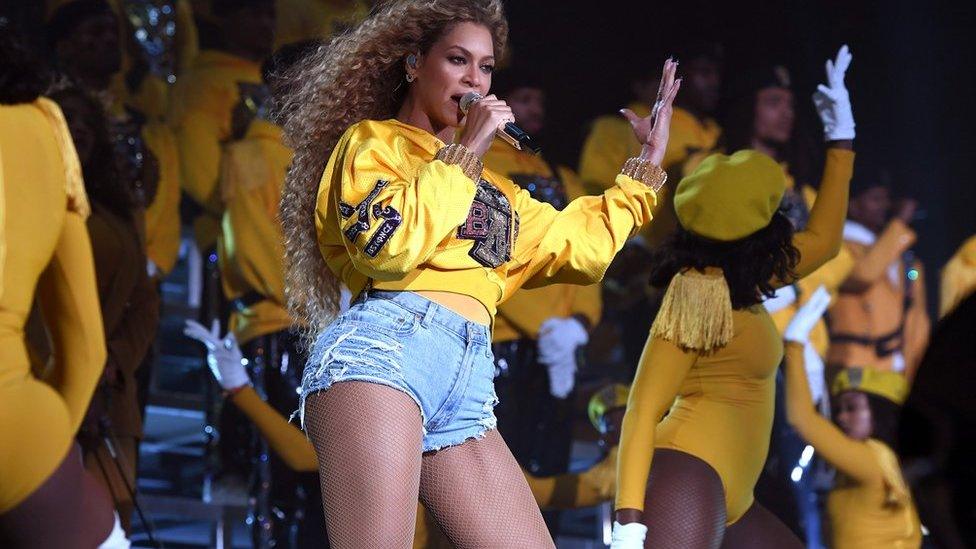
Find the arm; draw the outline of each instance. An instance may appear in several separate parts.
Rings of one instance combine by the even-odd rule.
[[[905,223],[898,219],[893,219],[875,242],[866,252],[863,257],[858,258],[849,276],[843,285],[846,290],[854,292],[864,291],[886,274],[888,266],[899,258],[916,241],[916,235]]]
[[[800,436],[810,444],[830,463],[845,474],[862,483],[880,482],[882,478],[873,453],[866,443],[848,438],[839,428],[817,413],[809,391],[804,367],[802,343],[788,342],[786,346],[786,363],[787,419]]]
[[[38,282],[38,299],[53,345],[54,370],[50,385],[64,398],[73,431],[79,427],[104,366],[106,355],[105,342],[94,271],[90,240],[82,215],[69,211],[66,215],[64,224],[53,258]]]
[[[438,244],[464,222],[474,199],[476,188],[475,182],[459,166],[435,159],[422,165],[414,174],[404,169],[405,160],[388,142],[392,137],[373,133],[366,122],[357,126],[331,160],[320,188],[316,213],[319,232],[327,224],[334,208],[338,210],[338,221],[344,245],[356,269],[370,278],[381,280],[396,280],[410,272],[429,258]]]
[[[107,368],[112,367],[131,379],[141,364],[155,338],[159,322],[159,298],[155,288],[145,269],[139,268],[139,279],[127,300],[121,320],[110,333],[106,328],[108,357]]]
[[[618,487],[616,501],[617,521],[623,524],[639,520],[644,504],[647,481],[652,463],[657,424],[672,405],[685,378],[698,357],[697,353],[683,351],[671,342],[655,337],[649,339],[644,349],[628,401],[628,405],[622,426],[617,478]]]
[[[222,122],[215,114],[204,110],[188,110],[176,130],[182,187],[191,198],[212,215],[220,215],[222,208],[218,186],[218,179],[221,150],[221,143],[230,133],[224,128],[227,124]]]
[[[318,472],[317,456],[310,442],[298,428],[288,422],[280,414],[264,401],[260,397],[252,387],[244,386],[230,397],[231,401],[254,423],[260,433],[268,442],[270,447],[285,463],[292,470],[300,472]]]
[[[152,261],[163,275],[171,271],[177,260],[180,243],[180,171],[178,151],[175,139],[170,128],[160,123],[155,123],[144,126],[143,137],[148,147],[159,161],[159,182],[155,200],[148,207],[145,213],[146,225],[146,251],[148,259]]]

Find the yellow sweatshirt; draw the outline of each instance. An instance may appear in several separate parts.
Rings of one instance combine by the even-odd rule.
[[[976,235],[966,241],[944,267],[941,274],[940,301],[940,318],[948,314],[960,302],[971,294],[976,288]]]
[[[368,16],[370,11],[369,4],[362,0],[277,0],[277,22],[275,36],[275,48],[301,40],[318,38],[326,40],[362,21]]]
[[[622,428],[616,509],[643,509],[647,482],[656,447],[678,450],[700,458],[711,466],[721,478],[724,487],[728,525],[737,521],[754,502],[753,490],[766,459],[773,414],[775,387],[774,376],[782,357],[782,340],[765,308],[760,305],[732,312],[734,333],[728,344],[708,354],[682,349],[675,344],[659,337],[648,338],[632,387]],[[809,275],[835,255],[840,245],[854,155],[848,150],[829,149],[820,195],[811,212],[807,228],[794,235],[793,242],[800,252],[800,259],[795,271],[800,278]]]
[[[921,544],[921,527],[910,492],[901,474],[897,458],[892,450],[880,441],[872,439],[860,441],[849,438],[837,427],[817,413],[810,394],[804,367],[802,345],[788,343],[786,350],[787,417],[790,422],[800,435],[840,473],[835,486],[828,497],[827,509],[831,520],[833,549],[901,549],[918,548]]]
[[[652,245],[659,242],[676,227],[677,223],[673,208],[673,190],[681,178],[692,170],[705,157],[716,150],[721,129],[713,119],[701,121],[689,112],[679,107],[675,107],[672,118],[668,146],[661,166],[670,174],[668,182],[659,194],[660,205],[655,213],[655,223],[646,227],[642,234]],[[641,148],[628,121],[620,115],[598,117],[584,143],[580,163],[580,174],[589,193],[596,194],[611,185],[620,166],[629,157],[637,156]],[[632,103],[627,107],[639,116],[645,117],[650,114],[650,108],[640,103]]]
[[[244,139],[224,146],[221,181],[223,198],[226,207],[222,221],[222,234],[217,247],[224,295],[232,301],[251,291],[259,294],[266,299],[241,310],[231,310],[230,329],[242,343],[255,337],[287,329],[294,322],[287,312],[284,293],[283,236],[277,214],[286,172],[292,157],[292,151],[283,144],[281,128],[263,119],[254,119]]]
[[[493,341],[500,342],[523,338],[536,339],[541,324],[550,318],[557,317],[562,318],[580,314],[589,319],[590,327],[598,323],[602,308],[599,283],[586,286],[555,284],[540,288],[519,290],[499,307],[494,326]],[[558,209],[565,207],[568,203],[584,194],[581,181],[571,170],[561,167],[554,168],[560,173],[555,177],[549,164],[540,156],[518,150],[499,140],[495,140],[483,160],[487,168],[510,179],[518,186],[529,191],[533,197],[551,204]]]
[[[198,54],[191,70],[180,78],[172,91],[168,120],[176,133],[180,159],[183,189],[204,211],[193,223],[201,250],[210,249],[215,243],[223,210],[218,186],[222,145],[231,137],[232,112],[241,97],[241,89],[261,84],[260,68],[257,63],[229,54],[213,50],[205,50]]]
[[[616,252],[635,231],[649,221],[656,198],[652,188],[620,174],[616,185],[599,196],[578,198],[561,211],[532,197],[509,180],[486,169],[476,184],[458,167],[433,158],[446,145],[430,133],[394,120],[364,121],[352,125],[339,140],[320,182],[316,218],[319,248],[330,268],[355,296],[370,282],[375,289],[416,291],[449,289],[478,299],[493,317],[497,306],[521,287],[534,288],[555,282],[589,284],[599,281]]]

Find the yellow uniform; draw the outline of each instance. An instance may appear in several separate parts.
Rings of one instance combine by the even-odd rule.
[[[257,63],[230,54],[207,49],[198,54],[190,71],[182,76],[172,91],[168,121],[176,133],[180,160],[183,189],[204,211],[193,223],[201,250],[210,249],[215,243],[223,210],[218,185],[220,170],[221,147],[231,136],[232,112],[240,99],[242,88],[246,92],[252,87],[261,85],[260,69]]]
[[[787,412],[790,422],[801,436],[841,473],[828,497],[827,508],[831,521],[833,549],[907,549],[921,547],[921,527],[910,493],[901,474],[897,458],[891,449],[878,440],[857,441],[848,437],[834,425],[816,412],[809,390],[804,366],[802,345],[790,344],[786,346],[787,398]]]
[[[494,343],[524,338],[537,339],[540,325],[551,317],[567,317],[578,314],[585,316],[593,327],[598,323],[602,307],[599,284],[584,286],[554,284],[540,288],[519,291],[501,305],[496,316],[493,337]],[[571,170],[560,167],[556,178],[549,164],[539,156],[517,150],[500,140],[495,140],[484,158],[484,163],[489,169],[510,179],[521,188],[529,190],[531,195],[560,209],[584,194],[581,181]]]
[[[915,242],[915,233],[900,220],[893,220],[880,235],[875,236],[862,226],[849,221],[845,228],[845,246],[855,261],[852,271],[841,287],[839,296],[830,311],[831,329],[831,343],[827,363],[841,367],[857,367],[902,371],[911,379],[927,344],[929,325],[926,309],[924,276],[921,264],[917,262],[912,265],[913,273],[909,273],[901,255]]]
[[[159,171],[158,184],[154,199],[145,210],[146,255],[155,265],[161,275],[166,275],[173,269],[178,258],[181,237],[180,208],[180,175],[179,156],[176,141],[171,128],[159,122],[149,122],[142,127],[142,136],[147,148],[156,158]]]
[[[42,98],[32,103],[0,106],[0,149],[2,153],[5,202],[17,206],[6,210],[4,231],[6,254],[0,300],[0,515],[16,506],[37,489],[59,465],[68,452],[104,366],[106,351],[89,237],[84,223],[89,211],[77,156],[61,112],[53,102]],[[31,374],[24,329],[34,299],[35,290],[53,345],[54,372],[48,383],[42,383]]]
[[[277,0],[275,43],[276,49],[284,45],[308,39],[321,39],[326,40],[363,20],[369,15],[370,9],[368,3],[362,0]]]
[[[586,284],[599,281],[614,255],[637,229],[650,220],[655,198],[653,189],[624,175],[617,175],[617,185],[600,196],[578,198],[561,211],[538,201],[507,179],[485,169],[480,182],[473,182],[459,167],[433,158],[446,145],[430,133],[394,120],[364,121],[351,126],[339,140],[320,183],[316,215],[319,248],[328,266],[356,296],[367,284],[378,290],[403,291],[454,291],[477,299],[493,317],[499,304],[524,286],[530,288],[556,282]]]
[[[655,215],[655,223],[645,228],[642,233],[651,244],[658,243],[677,226],[673,208],[673,189],[681,177],[691,172],[703,158],[716,150],[721,129],[713,119],[700,120],[685,109],[674,107],[668,144],[662,166],[671,176],[671,183],[659,194],[660,206]],[[641,147],[629,122],[620,115],[599,117],[595,122],[584,144],[580,162],[580,174],[591,194],[596,194],[611,185],[620,166],[627,158],[639,155]],[[650,114],[650,108],[640,103],[633,103],[627,106],[638,116],[645,117]]]
[[[775,373],[782,357],[782,340],[766,309],[758,305],[732,312],[733,334],[727,345],[707,354],[683,350],[674,343],[657,336],[648,339],[631,391],[622,431],[616,508],[643,510],[647,481],[655,448],[668,448],[696,456],[710,465],[721,479],[726,499],[727,525],[736,522],[753,504],[753,490],[766,459],[774,409]],[[813,209],[806,229],[794,235],[794,245],[800,250],[801,258],[795,270],[800,277],[810,274],[836,254],[839,246],[854,156],[849,150],[831,149],[828,154],[820,195]],[[723,276],[708,272],[707,277]]]
[[[260,118],[253,120],[244,139],[227,145],[224,150],[221,181],[226,208],[222,222],[222,235],[218,246],[224,295],[230,300],[239,300],[243,307],[232,309],[230,327],[240,342],[244,343],[256,337],[286,329],[294,323],[287,311],[284,293],[283,236],[277,214],[286,172],[293,152],[282,143],[282,130],[277,126]],[[254,299],[242,299],[247,294]]]
[[[976,289],[976,235],[966,241],[944,267],[941,274],[940,297],[940,318],[946,315]]]

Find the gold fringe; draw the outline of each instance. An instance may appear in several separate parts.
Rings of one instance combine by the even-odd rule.
[[[722,274],[705,274],[694,271],[686,271],[674,276],[665,294],[662,305],[651,329],[651,337],[656,336],[671,342],[684,349],[708,353],[727,344],[733,336],[733,324],[730,291]]]
[[[53,101],[42,97],[37,100],[35,104],[48,118],[51,123],[61,152],[65,177],[65,189],[68,201],[67,206],[68,210],[77,213],[86,219],[90,213],[90,207],[86,192],[79,159],[68,127],[60,108]]]

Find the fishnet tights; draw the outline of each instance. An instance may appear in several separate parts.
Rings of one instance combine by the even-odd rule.
[[[379,384],[350,381],[335,384],[329,390],[312,395],[306,400],[305,425],[318,454],[324,507],[330,544],[340,549],[411,547],[414,534],[418,495],[453,544],[460,549],[507,547],[550,548],[554,545],[520,468],[498,432],[492,429],[484,438],[421,456],[422,434],[421,418],[415,402],[402,392]]]
[[[725,523],[727,519],[723,487],[720,478],[713,468],[701,459],[683,452],[665,449],[656,449],[647,487],[643,522],[649,527],[644,548],[733,549],[800,549],[803,545],[786,526],[756,501],[736,523],[726,527]]]

